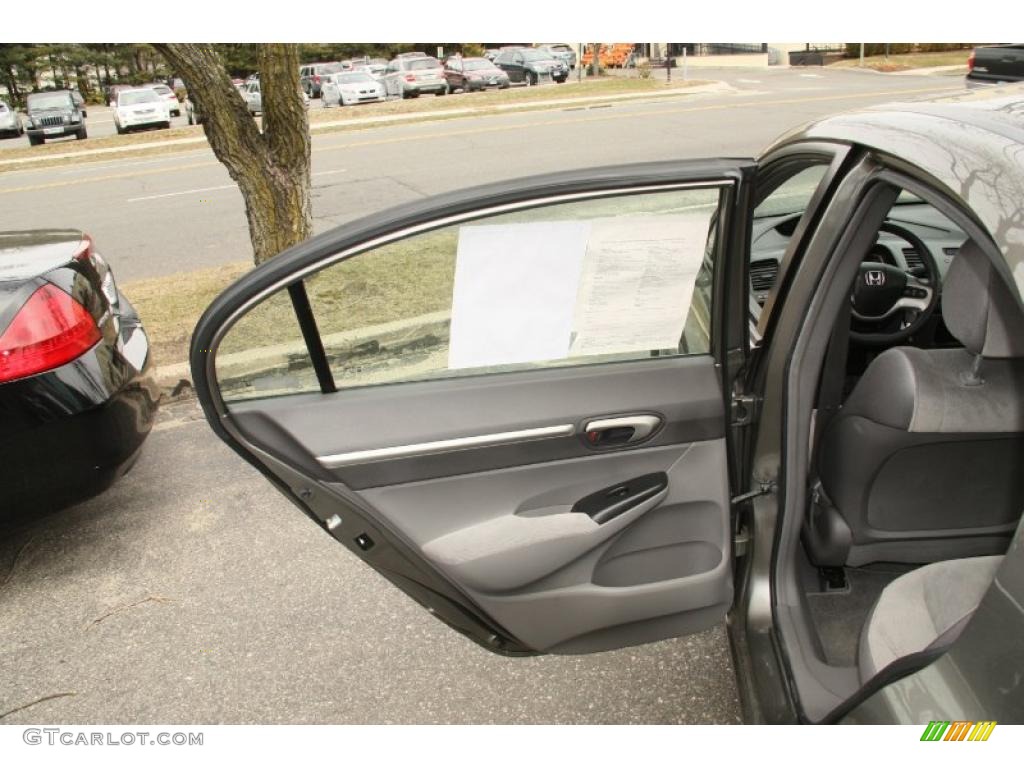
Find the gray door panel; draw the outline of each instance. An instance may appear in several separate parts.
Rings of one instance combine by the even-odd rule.
[[[589,455],[595,452],[582,441],[584,422],[601,417],[640,413],[658,415],[664,421],[659,429],[643,442],[644,446],[668,445],[722,437],[724,428],[722,399],[713,360],[705,355],[555,369],[371,387],[330,395],[304,395],[231,405],[232,418],[242,432],[254,437],[261,428],[259,421],[266,419],[297,439],[303,463],[317,461],[333,477],[354,490]],[[443,441],[572,425],[574,433],[542,439],[512,440],[466,450],[442,450],[386,460],[359,461],[335,467],[327,459],[375,449],[428,445]]]
[[[360,495],[419,547],[434,565],[463,587],[486,612],[531,647],[545,651],[597,650],[659,639],[679,633],[680,625],[694,632],[723,618],[732,596],[727,494],[724,475],[725,447],[724,438],[690,444],[660,447],[367,490]],[[576,500],[596,489],[660,469],[668,474],[669,488],[661,495],[600,526],[582,514],[569,511]],[[591,634],[604,630],[599,642]]]
[[[357,495],[363,507],[461,590],[489,617],[533,650],[559,652],[590,651],[639,643],[706,628],[724,617],[732,596],[724,408],[713,360],[706,355],[392,385],[337,393],[251,401],[230,406],[231,419],[248,440],[345,498]],[[573,505],[594,492],[656,472],[666,473],[667,488],[600,525]],[[659,429],[643,442],[597,451],[582,437],[586,424],[595,418],[636,413],[656,414],[663,420]],[[569,425],[572,433],[452,450],[445,441],[491,435],[521,435],[524,431]],[[441,446],[436,454],[393,455],[331,468],[323,457],[411,446]]]

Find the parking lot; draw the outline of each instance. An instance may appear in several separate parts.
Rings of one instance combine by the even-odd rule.
[[[740,714],[724,626],[692,637],[590,656],[508,659],[489,654],[446,628],[323,534],[212,435],[192,400],[166,406],[136,468],[108,493],[42,520],[27,514],[3,523],[0,541],[0,715],[4,723],[199,722],[737,722]],[[635,161],[754,155],[781,132],[820,115],[889,100],[939,95],[961,84],[945,77],[898,77],[854,72],[741,71],[699,73],[728,86],[720,93],[536,112],[480,116],[313,137],[314,216],[317,232],[398,203],[469,185],[540,172]],[[185,281],[190,271],[250,259],[241,197],[207,148],[196,148],[180,154],[5,172],[1,189],[3,229],[74,225],[91,232],[123,284],[171,275]],[[109,109],[97,108],[88,115],[91,136],[108,129]]]

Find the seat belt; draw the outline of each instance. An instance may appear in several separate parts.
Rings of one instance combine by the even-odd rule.
[[[846,369],[851,319],[851,306],[849,302],[844,301],[838,314],[826,353],[821,379],[819,384],[810,455],[812,460],[810,465],[812,473],[816,478],[821,439],[828,424],[841,408],[846,375]]]

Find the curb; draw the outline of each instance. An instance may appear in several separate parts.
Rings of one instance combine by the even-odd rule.
[[[331,362],[343,367],[348,361],[359,361],[388,349],[395,352],[432,346],[447,332],[450,316],[449,311],[439,311],[414,317],[354,330],[331,333],[323,336],[323,343]],[[223,382],[244,385],[254,373],[273,367],[288,370],[305,366],[306,343],[300,339],[227,355],[217,359]],[[194,396],[190,367],[188,361],[168,364],[155,364],[153,376],[165,399],[172,400],[186,399]]]

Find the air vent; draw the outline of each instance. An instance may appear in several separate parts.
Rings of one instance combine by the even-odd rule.
[[[755,261],[750,264],[750,280],[752,290],[756,293],[761,293],[769,291],[774,285],[778,272],[779,266],[777,261],[769,259],[767,260]]]
[[[921,257],[915,248],[909,247],[911,248],[903,248],[902,251],[904,259],[907,265],[908,270],[913,271],[919,269],[923,269],[924,265]]]

